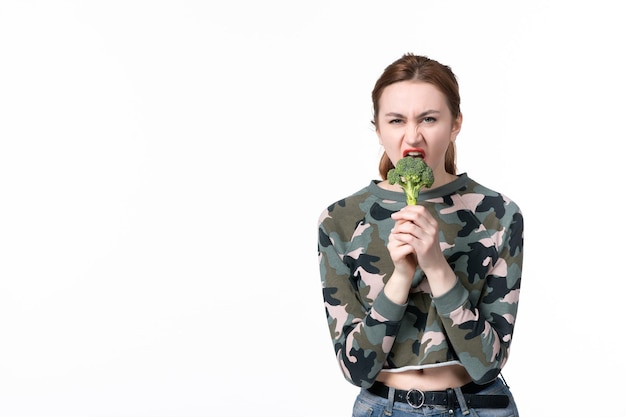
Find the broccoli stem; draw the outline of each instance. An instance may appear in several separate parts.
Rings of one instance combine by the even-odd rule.
[[[419,189],[420,187],[409,184],[405,189],[405,190],[407,205],[415,205],[417,204],[417,200]]]

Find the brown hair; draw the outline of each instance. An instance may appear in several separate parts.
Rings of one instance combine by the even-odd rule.
[[[384,88],[394,83],[404,81],[422,81],[432,84],[446,96],[447,103],[454,121],[461,114],[460,107],[460,98],[458,82],[451,68],[427,57],[407,53],[387,67],[377,81],[372,91],[373,115],[372,123],[376,128],[379,112],[379,101]],[[456,154],[455,145],[452,141],[446,150],[445,159],[445,169],[448,173],[456,174]],[[379,163],[379,172],[383,180],[387,179],[387,172],[394,167],[386,152],[384,152]]]

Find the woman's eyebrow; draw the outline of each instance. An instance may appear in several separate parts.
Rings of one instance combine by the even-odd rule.
[[[399,113],[391,112],[387,113],[384,115],[387,117],[401,118],[405,117],[405,116]]]
[[[439,110],[429,109],[431,110],[427,110],[419,114],[418,117],[419,118],[432,114],[439,114],[440,112]]]

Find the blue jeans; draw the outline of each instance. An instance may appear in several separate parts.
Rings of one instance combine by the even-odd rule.
[[[397,402],[390,404],[389,400],[375,395],[364,389],[362,389],[356,399],[354,404],[352,417],[416,417],[420,416],[437,417],[519,417],[518,411],[512,395],[509,389],[501,379],[497,379],[495,383],[490,385],[486,388],[476,394],[504,394],[508,396],[510,401],[508,408],[469,408],[466,414],[459,408],[455,409],[455,413],[451,416],[446,406],[433,406],[425,405],[418,409],[412,408],[409,404]]]

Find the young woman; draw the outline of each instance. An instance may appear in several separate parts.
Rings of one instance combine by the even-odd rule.
[[[456,170],[455,142],[462,124],[458,83],[450,68],[426,57],[406,54],[385,69],[372,90],[373,124],[384,151],[379,167],[382,180],[374,180],[363,189],[329,206],[320,216],[318,246],[320,271],[328,323],[337,359],[345,378],[351,383],[362,388],[354,404],[353,416],[518,416],[512,393],[499,374],[508,359],[519,298],[523,251],[523,219],[519,207],[507,197],[480,184]],[[387,182],[387,173],[405,156],[421,158],[433,170],[434,184],[420,191],[417,205],[407,205],[403,188]]]

